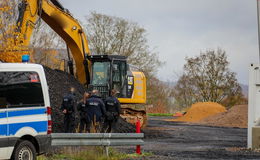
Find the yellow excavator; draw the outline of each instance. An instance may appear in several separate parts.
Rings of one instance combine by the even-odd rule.
[[[127,59],[125,56],[113,55],[91,55],[88,45],[87,37],[82,27],[76,19],[72,17],[68,10],[63,7],[57,0],[21,0],[19,6],[19,16],[17,22],[17,31],[22,37],[18,43],[28,46],[30,43],[30,38],[36,26],[36,24],[39,19],[43,19],[66,43],[75,61],[76,71],[75,77],[84,85],[89,87],[90,86],[99,90],[103,98],[109,96],[111,90],[115,89],[119,91],[119,95],[118,98],[122,105],[122,112],[121,117],[131,123],[135,123],[138,118],[141,122],[141,126],[145,126],[147,120],[144,105],[146,102],[146,79],[143,73],[134,69],[129,65],[127,63]],[[73,65],[70,60],[68,64],[71,73],[73,73]]]

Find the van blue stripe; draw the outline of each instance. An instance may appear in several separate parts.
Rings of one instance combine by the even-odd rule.
[[[38,108],[40,109],[36,109],[20,110],[8,111],[8,117],[12,117],[23,116],[31,115],[44,114],[46,113],[46,108]],[[0,118],[6,118],[7,116],[6,111],[5,113],[3,112],[1,113],[0,114]]]
[[[33,122],[17,123],[9,124],[9,135],[7,135],[6,130],[7,132],[7,127],[6,123],[5,125],[0,125],[0,135],[5,136],[15,135],[16,132],[20,129],[24,127],[30,127],[36,130],[36,132],[46,132],[47,130],[47,125],[48,125],[47,121],[41,121],[37,122]]]
[[[8,117],[9,117],[24,116],[29,115],[44,114],[46,112],[46,108],[39,108],[41,109],[36,109],[22,110],[18,111],[20,110],[12,111],[8,111]]]
[[[0,112],[0,118],[6,118],[8,116],[6,114],[8,113],[5,112]]]
[[[0,135],[2,136],[6,136],[7,132],[7,124],[3,124],[5,125],[0,125]]]

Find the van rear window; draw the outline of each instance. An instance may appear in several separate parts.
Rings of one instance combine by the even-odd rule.
[[[11,107],[9,108],[16,107],[29,107],[44,106],[44,101],[42,89],[40,80],[39,75],[35,72],[0,72],[0,108]]]

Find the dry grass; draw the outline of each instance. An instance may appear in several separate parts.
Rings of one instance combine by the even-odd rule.
[[[109,148],[109,156],[107,157],[105,152],[105,148],[103,147],[64,147],[60,149],[59,150],[58,152],[46,155],[44,155],[37,157],[37,160],[119,160],[137,158],[153,155],[150,153],[144,153],[141,155],[134,154],[130,154],[120,153],[116,151],[111,148]]]

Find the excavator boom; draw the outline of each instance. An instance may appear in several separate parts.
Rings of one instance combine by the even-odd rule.
[[[89,70],[91,66],[86,58],[90,53],[88,46],[88,42],[85,34],[81,26],[78,21],[69,14],[62,6],[58,1],[54,0],[51,2],[47,0],[22,0],[19,6],[19,13],[20,11],[19,17],[17,23],[18,28],[17,29],[21,34],[23,41],[18,43],[23,43],[24,46],[29,46],[32,33],[36,26],[38,21],[40,18],[44,20],[66,43],[69,48],[70,49],[76,64],[76,75],[79,81],[83,84],[88,84],[90,80]]]

